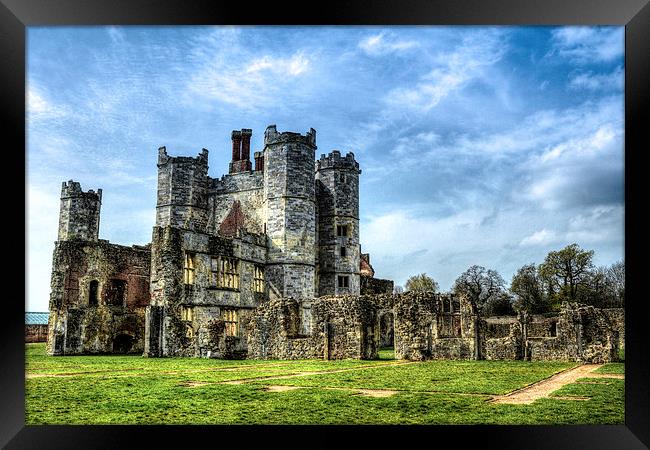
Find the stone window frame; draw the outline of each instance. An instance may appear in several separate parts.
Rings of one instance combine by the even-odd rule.
[[[265,290],[264,265],[254,264],[253,283],[253,291],[255,292],[264,293]]]
[[[347,255],[347,248],[345,246],[341,246],[340,249],[340,256],[342,257],[346,257]]]
[[[441,301],[442,307],[437,320],[437,338],[458,338],[462,337],[462,317],[460,309],[460,300],[452,296],[442,296]],[[441,330],[452,330],[452,333],[441,333]]]
[[[229,257],[221,255],[212,256],[210,260],[211,280],[211,287],[221,289],[225,289],[240,290],[239,260],[237,258]]]
[[[196,257],[196,253],[192,252],[186,252],[185,253],[183,273],[183,280],[185,285],[191,285],[195,284],[195,275]]]
[[[230,308],[224,308],[222,311],[222,319],[225,325],[224,332],[224,336],[239,336],[239,331],[238,310]]]
[[[89,307],[95,307],[99,306],[100,294],[100,282],[96,279],[91,279],[88,284],[88,302],[87,302]],[[93,283],[95,286],[94,295],[92,297],[93,289]],[[94,302],[91,302],[91,299],[94,297]]]
[[[339,181],[342,183],[346,183],[347,179],[346,174],[344,173],[340,173],[339,176]]]
[[[337,278],[337,287],[340,288],[349,288],[349,275],[338,275]]]
[[[106,306],[125,307],[127,302],[128,296],[128,281],[124,279],[120,278],[109,278],[107,285],[107,295],[104,299]],[[115,289],[121,290],[121,299],[119,299],[119,304],[114,303],[115,299],[111,300],[113,295],[108,295]],[[121,285],[121,289],[117,288]]]
[[[337,237],[347,237],[348,235],[348,225],[346,224],[337,224],[336,227]]]
[[[182,321],[189,321],[189,322],[193,321],[194,315],[193,308],[194,307],[190,306],[181,305],[180,308],[180,316]]]

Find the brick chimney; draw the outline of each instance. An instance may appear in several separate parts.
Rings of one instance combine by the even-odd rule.
[[[255,171],[259,171],[263,172],[264,170],[264,153],[261,151],[259,151],[254,153],[255,167]]]
[[[252,133],[252,129],[241,129],[241,156],[239,159],[243,161],[250,161],[250,141]]]
[[[234,162],[240,160],[240,148],[242,137],[241,132],[236,130],[233,130],[231,135],[232,139],[232,162]]]
[[[244,172],[252,170],[252,164],[250,160],[250,141],[252,133],[252,129],[243,129],[239,131],[236,130],[232,131],[232,159],[229,172],[231,174]]]

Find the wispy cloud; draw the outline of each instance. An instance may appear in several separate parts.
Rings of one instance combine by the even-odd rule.
[[[418,42],[414,40],[409,40],[401,39],[391,32],[383,31],[379,33],[370,35],[361,40],[358,45],[360,49],[369,55],[384,55],[390,53],[403,51],[415,48],[419,46]]]
[[[451,93],[460,89],[472,80],[483,79],[486,68],[498,62],[506,51],[506,45],[501,32],[491,30],[470,35],[464,38],[459,46],[451,51],[441,51],[431,59],[433,66],[428,72],[421,76],[414,86],[406,86],[395,88],[387,94],[386,101],[391,107],[414,108],[427,111],[438,105],[440,101]]]
[[[592,91],[597,91],[601,92],[605,90],[622,90],[624,85],[624,73],[621,67],[618,67],[614,72],[608,73],[579,72],[571,75],[569,82],[569,88],[576,90],[584,89]]]
[[[611,61],[622,56],[624,51],[624,33],[622,28],[618,27],[580,27],[572,26],[558,29],[552,31],[552,47],[548,56],[558,55],[568,58],[573,61],[581,64],[592,63],[602,61]]]

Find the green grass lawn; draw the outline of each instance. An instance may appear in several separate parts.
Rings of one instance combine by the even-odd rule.
[[[27,344],[26,421],[28,425],[43,424],[620,424],[624,423],[624,380],[607,378],[581,380],[529,405],[494,404],[489,402],[493,395],[506,393],[548,377],[557,372],[572,367],[576,363],[507,361],[432,361],[413,363],[393,360],[392,349],[381,350],[379,360],[371,361],[346,360],[342,361],[305,360],[297,361],[236,361],[183,358],[145,358],[138,356],[99,356],[47,357],[43,344]],[[363,396],[353,389],[384,389],[398,391],[393,396],[379,398]],[[604,365],[600,371],[604,373],[623,373],[623,363]],[[588,401],[554,399],[553,395],[591,397]],[[267,392],[268,386],[291,386],[300,388],[279,392]],[[293,378],[271,378],[299,374]],[[222,384],[238,380],[244,384]],[[303,372],[329,372],[308,375]],[[586,385],[583,381],[598,381]]]

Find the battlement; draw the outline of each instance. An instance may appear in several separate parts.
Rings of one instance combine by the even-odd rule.
[[[361,173],[358,162],[355,159],[354,153],[348,152],[345,157],[341,157],[341,152],[338,150],[334,150],[326,155],[321,153],[320,159],[316,161],[316,170],[329,169],[342,169],[353,170]]]
[[[293,132],[284,132],[278,133],[277,130],[276,125],[270,125],[265,129],[264,140],[264,144],[265,146],[273,144],[289,142],[301,142],[316,148],[316,131],[312,128],[304,135]]]
[[[67,181],[69,182],[63,182],[62,185],[61,195],[61,199],[74,198],[72,197],[81,198],[85,198],[97,200],[101,203],[102,193],[102,189],[98,189],[96,193],[93,189],[83,192],[80,183],[72,180]]]
[[[164,166],[170,162],[178,164],[198,163],[208,165],[208,155],[209,151],[207,149],[203,148],[197,157],[178,156],[176,157],[168,156],[166,148],[167,147],[163,146],[158,149],[158,167]]]

